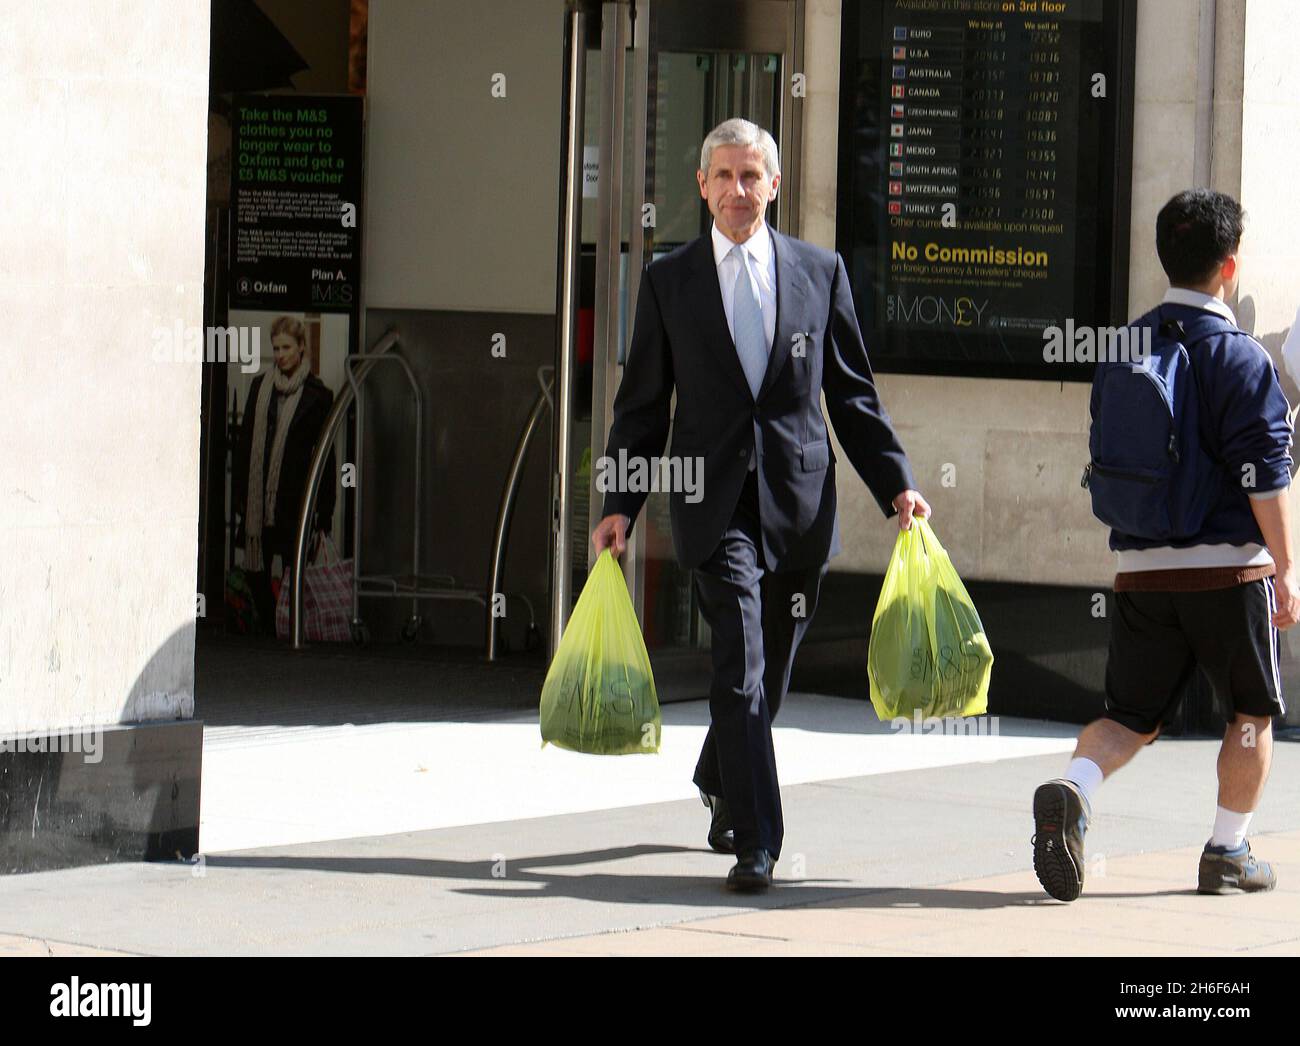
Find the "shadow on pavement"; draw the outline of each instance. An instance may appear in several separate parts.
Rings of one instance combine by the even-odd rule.
[[[1017,907],[1066,907],[1041,893],[983,891],[940,887],[887,887],[865,888],[848,880],[822,879],[783,880],[778,874],[773,890],[755,894],[732,893],[723,884],[732,860],[720,859],[717,875],[579,874],[547,875],[545,870],[664,855],[708,852],[689,847],[642,845],[489,862],[406,857],[366,857],[211,855],[205,859],[209,868],[334,872],[348,874],[406,875],[471,883],[481,881],[501,884],[490,887],[447,885],[449,893],[499,898],[562,898],[607,903],[719,906],[772,909],[809,906],[899,910],[910,909],[987,910]],[[1142,892],[1098,894],[1107,899],[1128,899],[1187,894],[1195,890],[1156,890]]]

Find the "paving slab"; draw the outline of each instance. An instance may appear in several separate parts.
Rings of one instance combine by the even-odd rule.
[[[55,942],[86,949],[162,955],[429,955],[508,947],[537,953],[670,954],[1300,954],[1300,745],[1278,744],[1272,780],[1253,826],[1256,853],[1278,863],[1283,887],[1264,896],[1204,898],[1194,895],[1195,863],[1214,816],[1214,741],[1159,741],[1102,788],[1088,840],[1090,872],[1084,898],[1070,906],[1046,899],[1031,872],[1029,801],[1038,782],[1062,772],[1065,753],[962,763],[784,786],[787,835],[773,891],[737,896],[723,887],[731,860],[704,847],[708,815],[697,798],[206,855],[202,862],[99,866],[0,878],[0,935]]]
[[[1205,898],[1186,885],[1185,869],[1200,851],[1182,848],[1134,855],[1117,860],[1127,874],[1108,874],[1085,881],[1085,895],[1069,906],[1043,896],[1031,871],[947,883],[943,888],[888,890],[831,901],[697,920],[673,927],[617,932],[472,951],[471,956],[793,955],[1068,956],[1300,956],[1300,896],[1296,890]],[[1271,851],[1300,847],[1300,832],[1260,837],[1258,849]]]

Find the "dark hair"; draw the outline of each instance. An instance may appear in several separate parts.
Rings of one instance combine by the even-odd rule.
[[[1177,285],[1200,284],[1211,278],[1227,257],[1238,248],[1243,231],[1245,214],[1239,203],[1228,195],[1207,189],[1192,189],[1179,193],[1166,203],[1156,218],[1156,248],[1161,264],[1171,283]]]

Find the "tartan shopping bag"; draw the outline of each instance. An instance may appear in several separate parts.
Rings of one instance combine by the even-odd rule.
[[[304,570],[303,599],[304,634],[309,642],[349,642],[351,638],[352,588],[352,559],[340,559],[332,538],[321,536],[316,561],[307,565]],[[276,607],[276,628],[278,639],[289,638],[290,568],[285,568]]]

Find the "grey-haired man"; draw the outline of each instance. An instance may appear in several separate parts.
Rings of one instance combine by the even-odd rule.
[[[711,231],[648,265],[642,277],[631,343],[605,454],[649,461],[661,455],[671,427],[673,458],[704,458],[703,498],[690,501],[677,491],[670,500],[673,540],[679,563],[693,570],[701,610],[712,631],[711,723],[693,778],[714,815],[708,839],[713,849],[738,854],[727,885],[751,891],[769,886],[784,834],[771,725],[787,689],[795,652],[812,618],[828,560],[839,551],[834,460],[821,403],[823,392],[839,442],[887,517],[897,514],[902,528],[930,508],[914,487],[911,468],[877,394],[842,261],[837,253],[778,233],[765,222],[766,209],[781,183],[776,146],[770,134],[749,121],[731,118],[714,129],[704,140],[696,181],[714,219]],[[593,544],[620,554],[646,494],[618,489],[607,494]]]

